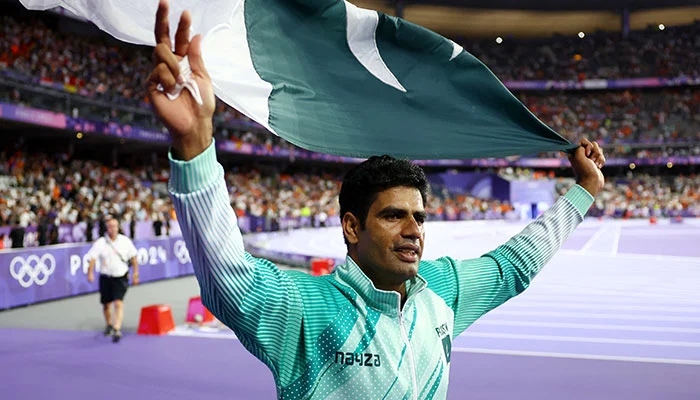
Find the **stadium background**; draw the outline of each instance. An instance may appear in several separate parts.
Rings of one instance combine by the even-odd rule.
[[[198,294],[165,190],[167,138],[145,102],[142,82],[149,72],[150,50],[121,44],[59,10],[43,13],[25,11],[16,0],[1,0],[0,25],[0,232],[4,249],[0,255],[0,328],[52,329],[94,331],[102,328],[94,287],[86,283],[82,259],[90,240],[101,233],[100,220],[106,212],[124,217],[123,231],[138,240],[145,284],[131,290],[126,305],[125,330],[135,332],[142,306],[158,303],[170,304],[177,324],[184,322],[188,298]],[[601,142],[608,156],[606,190],[589,214],[591,224],[622,221],[642,233],[630,233],[639,250],[674,271],[683,271],[690,282],[700,271],[698,220],[700,213],[700,179],[697,168],[700,158],[700,23],[700,1],[630,1],[456,0],[412,2],[358,1],[354,4],[403,17],[450,37],[487,64],[535,114],[572,141],[587,135]],[[302,254],[279,250],[286,243],[319,242],[304,236],[336,224],[338,178],[355,160],[311,154],[283,142],[221,103],[216,118],[219,158],[227,169],[232,201],[253,248],[286,266],[308,268],[314,256],[338,258],[325,242]],[[459,221],[485,221],[502,236],[543,210],[572,183],[568,163],[558,154],[536,154],[505,159],[422,161],[433,182],[433,199],[427,207],[435,224],[446,221],[451,228],[483,233],[491,231]],[[656,384],[648,398],[699,398],[698,390],[686,386],[697,372],[700,355],[691,355],[691,370],[663,370],[675,384]],[[700,305],[699,295],[678,282],[665,286],[666,299],[647,297],[649,308],[666,306],[670,313]],[[17,257],[41,259],[51,253],[57,264],[50,274],[22,277],[11,274],[11,264]],[[614,279],[629,284],[618,292],[648,291],[668,274],[645,266],[649,286],[635,286],[622,276],[624,261],[605,259]],[[579,255],[621,238],[590,224],[594,234],[574,239],[567,250]],[[686,348],[700,348],[700,314],[691,310],[669,329],[684,330]],[[23,231],[23,249],[12,249],[12,237]],[[620,398],[620,392],[611,391],[597,398]],[[6,347],[15,339],[2,329]],[[672,359],[672,350],[657,357]],[[619,367],[630,375],[634,367]],[[646,358],[642,351],[629,357]],[[8,351],[6,360],[19,355]]]

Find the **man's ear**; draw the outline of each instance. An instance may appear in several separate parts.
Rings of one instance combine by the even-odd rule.
[[[343,215],[342,222],[342,227],[344,235],[348,244],[355,244],[359,241],[359,237],[360,227],[359,221],[351,212],[347,212]]]

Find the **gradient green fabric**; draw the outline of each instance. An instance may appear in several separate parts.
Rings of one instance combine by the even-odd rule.
[[[525,290],[581,221],[594,198],[580,186],[574,187],[536,220],[506,242],[480,257],[462,260],[447,256],[421,262],[418,276],[406,282],[408,298],[402,308],[399,293],[379,290],[349,256],[331,275],[316,277],[300,271],[280,270],[272,262],[247,254],[226,185],[223,168],[217,161],[213,143],[205,152],[189,162],[171,160],[170,192],[201,290],[202,300],[217,318],[232,329],[245,347],[271,370],[280,399],[446,399],[448,388],[453,340],[481,316]]]

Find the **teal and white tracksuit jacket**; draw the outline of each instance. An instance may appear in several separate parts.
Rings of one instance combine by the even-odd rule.
[[[550,259],[581,220],[594,199],[586,190],[576,185],[539,218],[504,244],[479,258],[459,260],[448,257],[421,262],[418,277],[407,283],[407,300],[402,310],[398,293],[378,290],[350,258],[330,275],[315,277],[302,272],[280,270],[270,261],[253,257],[244,250],[242,235],[237,225],[223,171],[212,146],[189,163],[171,159],[170,191],[200,286],[203,302],[216,317],[234,331],[246,349],[268,366],[273,373],[279,399],[352,399],[357,400],[400,399],[446,399],[448,387],[451,341],[481,316],[526,289],[535,275]]]

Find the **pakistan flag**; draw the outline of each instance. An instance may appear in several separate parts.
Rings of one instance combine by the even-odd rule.
[[[566,151],[576,147],[540,121],[501,83],[485,65],[454,42],[416,24],[378,12],[360,8],[341,0],[170,0],[171,31],[174,36],[181,11],[190,10],[192,17],[192,34],[203,34],[203,56],[217,95],[222,100],[284,139],[305,149],[330,154],[364,158],[378,153],[413,159],[455,159],[525,155],[549,151]],[[153,30],[158,0],[53,0],[20,0],[28,9],[44,9],[60,6],[92,22],[116,38],[131,43],[155,45]]]

